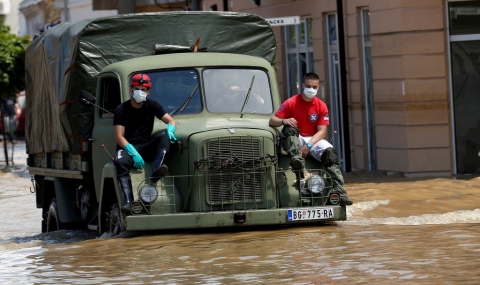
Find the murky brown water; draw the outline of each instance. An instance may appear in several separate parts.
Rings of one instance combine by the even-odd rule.
[[[346,178],[349,195],[356,203],[348,209],[348,221],[330,225],[272,228],[245,232],[225,231],[130,234],[123,238],[97,238],[90,232],[61,231],[56,233],[40,234],[40,210],[35,208],[35,195],[29,193],[30,179],[20,165],[0,173],[0,217],[2,224],[0,235],[0,284],[240,284],[260,283],[269,284],[480,284],[480,177],[444,178],[410,178],[362,173],[347,174]]]

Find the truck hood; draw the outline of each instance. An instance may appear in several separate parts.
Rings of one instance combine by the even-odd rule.
[[[254,118],[249,117],[239,118],[241,114],[236,114],[229,117],[222,117],[214,118],[210,117],[206,118],[195,118],[195,116],[191,116],[190,118],[181,118],[175,117],[177,127],[175,133],[177,139],[182,139],[184,147],[188,147],[189,137],[204,132],[208,132],[214,130],[224,130],[229,133],[233,133],[238,129],[250,129],[265,130],[275,136],[278,132],[276,128],[273,128],[268,125],[268,121],[265,116]],[[161,122],[156,122],[154,135],[165,133],[166,129],[166,125]]]

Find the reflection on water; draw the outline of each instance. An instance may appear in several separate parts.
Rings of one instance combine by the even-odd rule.
[[[348,221],[327,225],[264,228],[253,231],[230,231],[226,230],[165,233],[127,233],[124,238],[97,238],[93,232],[60,231],[55,233],[39,234],[39,209],[31,210],[34,204],[34,194],[26,195],[24,189],[11,190],[9,195],[0,194],[0,204],[7,204],[17,223],[8,223],[4,234],[0,235],[0,274],[3,284],[227,284],[261,283],[266,284],[350,284],[354,283],[393,284],[480,284],[480,208],[480,177],[468,177],[460,179],[442,178],[410,178],[363,174],[350,174],[346,176],[349,194],[355,202],[348,210]],[[19,198],[15,204],[10,204],[6,196]],[[17,231],[21,223],[27,226]]]

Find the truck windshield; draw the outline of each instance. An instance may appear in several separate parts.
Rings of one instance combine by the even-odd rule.
[[[159,71],[145,73],[150,77],[152,84],[148,98],[156,101],[161,104],[166,112],[170,114],[175,110],[175,115],[192,114],[200,113],[202,109],[202,105],[200,93],[200,88],[196,87],[199,85],[198,74],[196,70],[171,70],[167,71]],[[191,95],[192,96],[185,108],[180,108],[184,105]]]
[[[245,113],[271,114],[273,110],[270,90],[268,76],[264,70],[256,69],[214,68],[216,69],[204,69],[203,74],[204,86],[207,109],[213,113],[224,113],[229,112],[240,113],[245,102],[251,86],[250,95],[243,111]]]

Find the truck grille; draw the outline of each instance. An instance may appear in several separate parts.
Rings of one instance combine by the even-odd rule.
[[[240,203],[257,202],[262,200],[262,173],[258,159],[261,155],[260,146],[260,142],[250,137],[235,137],[233,138],[223,138],[208,141],[206,145],[207,156],[209,157],[208,192],[207,200],[211,204],[233,204]]]

